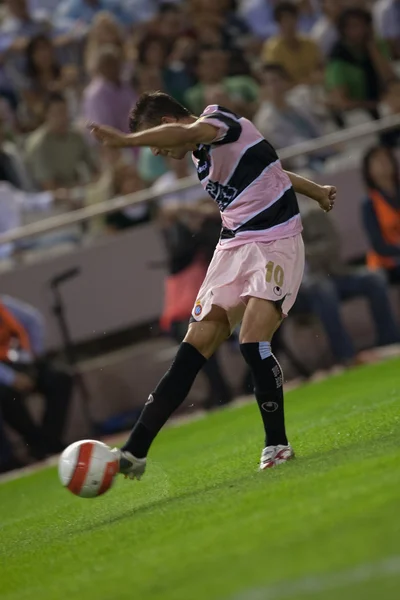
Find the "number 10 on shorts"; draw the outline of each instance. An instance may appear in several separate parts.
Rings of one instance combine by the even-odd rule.
[[[282,288],[284,280],[284,273],[283,269],[280,265],[276,265],[274,262],[270,261],[266,266],[266,274],[265,279],[267,283],[271,283],[272,279],[274,279],[274,283],[278,286]]]

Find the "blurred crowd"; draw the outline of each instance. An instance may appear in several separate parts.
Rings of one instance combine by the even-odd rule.
[[[161,328],[180,342],[219,234],[219,213],[199,186],[174,192],[177,181],[194,174],[190,160],[179,162],[153,155],[149,149],[117,151],[98,147],[88,135],[87,123],[96,122],[127,130],[129,109],[143,91],[162,90],[171,94],[198,116],[208,104],[220,104],[252,120],[263,134],[279,150],[388,115],[400,115],[400,0],[0,0],[0,234],[20,225],[149,188],[161,196],[157,203],[135,205],[90,222],[27,240],[0,246],[0,266],[51,247],[75,246],[88,237],[111,234],[156,219],[165,242],[168,268]],[[284,166],[309,173],[331,173],[349,163],[362,171],[366,198],[360,215],[370,246],[365,268],[347,266],[340,256],[340,237],[333,221],[308,206],[303,207],[307,261],[306,274],[294,313],[315,315],[323,325],[336,363],[346,366],[363,361],[341,318],[340,301],[360,295],[368,301],[376,332],[376,346],[400,342],[399,326],[391,307],[388,283],[400,283],[400,183],[398,155],[400,136],[399,128],[381,134],[369,150],[362,144],[333,146],[286,161]],[[0,358],[0,407],[5,421],[18,431],[36,459],[62,448],[62,432],[72,387],[67,375],[40,361],[42,348],[23,369],[14,368],[7,353]],[[6,322],[9,339],[25,335],[30,352],[36,346],[35,336],[25,313],[32,309],[0,296],[0,339]],[[208,407],[229,402],[234,394],[221,372],[218,354],[210,361],[204,373],[209,384]],[[49,402],[39,434],[24,408],[25,396],[38,389]],[[49,436],[47,425],[54,417],[51,412],[53,394],[59,394],[60,385],[66,391],[56,438]],[[15,411],[8,411],[10,393],[19,400]],[[302,375],[310,375],[301,364],[296,366]],[[22,329],[15,329],[15,320],[22,321]],[[249,390],[246,378],[241,391]]]
[[[400,58],[400,0],[179,0],[2,0],[0,10],[0,232],[58,213],[156,185],[160,192],[178,177],[162,157],[154,157],[147,148],[137,152],[113,152],[101,150],[88,138],[87,122],[99,122],[126,130],[128,110],[142,91],[165,90],[199,115],[207,104],[219,103],[253,120],[262,133],[278,148],[288,147],[361,122],[400,112],[399,62]],[[0,248],[0,257],[18,256],[20,252],[62,243],[78,244],[86,233],[113,232],[152,219],[155,213],[146,206],[136,206],[91,224],[90,228],[78,227]],[[287,166],[324,171],[349,160],[341,147],[334,147],[293,159]],[[381,136],[385,145],[399,145],[398,131]]]

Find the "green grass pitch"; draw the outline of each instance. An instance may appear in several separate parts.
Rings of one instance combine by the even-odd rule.
[[[0,486],[0,600],[271,600],[398,600],[400,596],[400,360],[393,360],[299,389],[287,395],[287,418],[290,437],[298,456],[294,462],[263,473],[256,472],[262,440],[258,408],[252,404],[215,413],[198,421],[163,431],[152,449],[148,472],[142,482],[131,482],[119,477],[114,488],[103,497],[92,500],[78,499],[60,486],[54,467]]]

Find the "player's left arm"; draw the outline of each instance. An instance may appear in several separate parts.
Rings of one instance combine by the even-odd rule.
[[[104,145],[111,147],[137,147],[146,146],[160,148],[169,148],[186,144],[209,144],[213,142],[217,136],[219,130],[214,126],[199,120],[191,124],[169,123],[139,132],[131,134],[126,134],[112,127],[99,125],[93,123],[89,125],[89,129],[96,139]]]
[[[295,192],[308,197],[316,201],[325,212],[329,212],[334,207],[337,191],[335,186],[325,185],[327,186],[322,186],[308,179],[294,173],[287,171],[285,171],[291,182]]]

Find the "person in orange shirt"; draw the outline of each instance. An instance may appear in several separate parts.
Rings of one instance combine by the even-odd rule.
[[[368,196],[362,207],[363,220],[371,248],[367,256],[367,264],[372,269],[385,269],[392,283],[400,283],[400,170],[394,151],[384,146],[374,146],[365,154],[363,166],[363,178],[368,191]]]
[[[274,11],[274,17],[278,24],[280,32],[277,36],[271,37],[264,45],[262,52],[262,59],[264,63],[279,63],[286,71],[295,84],[309,84],[317,81],[318,75],[321,70],[323,60],[317,43],[309,37],[298,34],[298,19],[299,15],[297,7],[290,2],[282,2],[277,5]]]

